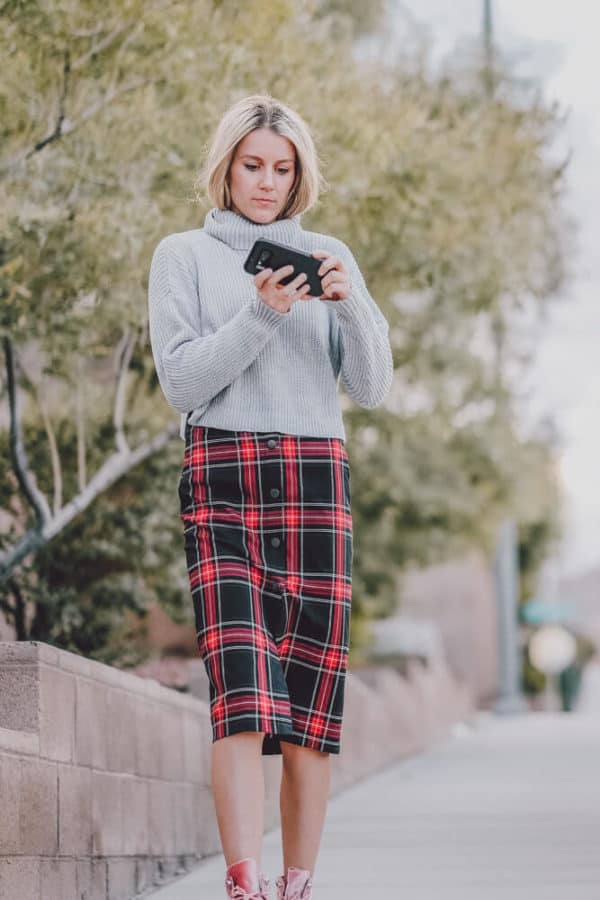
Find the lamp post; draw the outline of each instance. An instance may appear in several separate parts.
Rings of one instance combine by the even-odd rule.
[[[518,547],[518,529],[514,519],[508,518],[502,522],[497,535],[494,570],[498,631],[498,694],[494,708],[495,712],[509,714],[527,711],[528,707],[522,694],[520,683],[520,672],[519,637],[517,615],[519,588]],[[494,60],[492,0],[483,0],[482,35],[485,61],[483,69],[484,85],[487,96],[491,98],[494,92]],[[495,351],[496,405],[502,404],[502,374],[505,331],[503,325],[501,314],[498,310],[493,316],[492,323]]]
[[[498,694],[494,707],[495,712],[502,714],[513,714],[527,711],[528,707],[521,690],[519,642],[517,614],[519,589],[518,552],[518,533],[515,521],[511,519],[505,519],[500,528],[497,540],[494,572],[496,589],[498,634]]]

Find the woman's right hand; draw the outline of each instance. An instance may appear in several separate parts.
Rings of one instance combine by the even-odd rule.
[[[256,274],[253,279],[259,296],[262,301],[279,312],[287,313],[296,300],[313,299],[308,293],[310,285],[302,283],[307,279],[306,273],[301,273],[288,283],[283,285],[278,283],[280,279],[294,272],[294,267],[290,264],[275,270],[267,268]]]

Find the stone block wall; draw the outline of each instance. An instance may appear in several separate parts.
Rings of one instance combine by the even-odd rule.
[[[220,849],[209,779],[210,724],[207,704],[142,678],[39,642],[0,643],[0,897],[22,900],[127,900]]]
[[[210,784],[211,730],[207,703],[138,676],[38,642],[0,642],[0,900],[130,900],[182,874],[206,856],[221,852]],[[341,755],[332,757],[332,794],[403,756],[413,755],[448,733],[451,724],[470,715],[474,698],[443,665],[429,669],[415,662],[403,677],[391,668],[370,668],[348,672]],[[267,831],[278,824],[281,757],[263,757],[266,783],[265,823]]]

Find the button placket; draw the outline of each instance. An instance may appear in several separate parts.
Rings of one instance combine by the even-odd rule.
[[[280,536],[272,536],[270,539],[271,546],[276,549],[281,546],[282,540]],[[267,440],[267,447],[272,450],[278,448],[278,439],[272,437]],[[276,487],[272,487],[269,492],[271,497],[275,499],[279,498],[281,494],[281,490]]]

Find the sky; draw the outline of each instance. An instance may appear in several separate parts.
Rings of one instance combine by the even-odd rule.
[[[569,266],[573,272],[558,301],[553,303],[541,333],[535,359],[522,395],[527,398],[522,414],[532,420],[551,414],[562,438],[559,454],[559,471],[565,494],[565,537],[553,563],[556,577],[573,575],[600,565],[600,480],[597,471],[600,455],[600,309],[598,298],[600,282],[600,255],[596,248],[600,231],[600,105],[597,87],[600,82],[600,51],[598,47],[600,4],[587,0],[493,0],[494,39],[503,55],[513,63],[515,73],[537,79],[547,99],[556,99],[568,114],[564,132],[556,149],[561,154],[568,146],[572,153],[567,179],[566,207],[577,223],[575,258]],[[460,47],[465,38],[481,35],[483,0],[397,0],[396,24],[400,38],[406,31],[407,16],[426,27],[433,44],[433,62]]]

